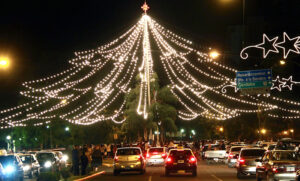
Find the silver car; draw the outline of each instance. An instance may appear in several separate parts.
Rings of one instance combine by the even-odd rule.
[[[114,175],[118,175],[120,172],[137,171],[141,173],[142,174],[144,174],[146,169],[146,163],[141,150],[139,147],[125,147],[123,148],[118,148],[115,155],[114,160],[114,167],[113,171]]]
[[[265,154],[262,160],[257,160],[261,162],[261,164],[257,167],[256,171],[256,175],[257,181],[261,181],[262,179],[273,180],[295,180],[296,178],[296,172],[300,167],[300,158],[297,152],[289,150],[273,150],[275,151],[270,151]]]

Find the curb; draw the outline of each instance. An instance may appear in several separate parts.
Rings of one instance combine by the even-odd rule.
[[[73,181],[84,181],[91,178],[101,175],[107,173],[105,171],[101,171],[101,172],[96,173],[86,177],[75,180]]]

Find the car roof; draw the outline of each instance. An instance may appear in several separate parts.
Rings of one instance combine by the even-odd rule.
[[[140,147],[121,147],[123,148],[119,148],[116,150],[125,149],[140,149],[141,151]]]
[[[171,149],[169,150],[170,152],[174,150],[176,151],[181,150],[186,150],[193,151],[189,148],[176,148],[178,149],[174,148],[176,149]]]
[[[245,147],[241,149],[241,151],[246,150],[263,150],[267,151],[265,149],[257,147]]]

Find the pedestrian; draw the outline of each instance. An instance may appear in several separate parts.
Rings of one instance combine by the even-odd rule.
[[[92,154],[92,166],[94,171],[97,171],[99,166],[102,166],[102,154],[100,148],[100,147],[98,144]]]
[[[73,174],[76,176],[80,175],[79,174],[79,154],[78,145],[76,145],[73,147],[72,154],[72,160]]]
[[[87,154],[87,149],[83,149],[83,150],[80,160],[81,158],[81,175],[86,175],[86,169],[88,165],[88,158],[86,154]]]

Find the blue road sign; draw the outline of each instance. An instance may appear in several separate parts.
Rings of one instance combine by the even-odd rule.
[[[258,70],[242,71],[238,71],[236,74],[236,78],[237,88],[240,89],[267,88],[271,88],[272,86],[272,73],[271,69],[264,69],[262,70]]]

